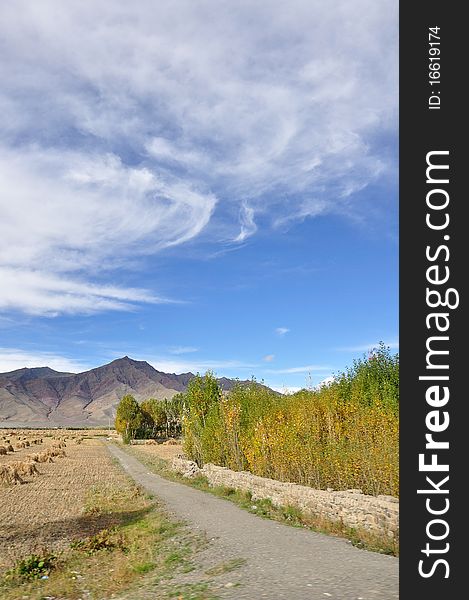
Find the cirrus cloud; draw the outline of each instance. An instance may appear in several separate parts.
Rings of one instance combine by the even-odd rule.
[[[0,157],[0,187],[1,199],[0,252],[3,267],[26,273],[32,269],[44,274],[43,284],[58,278],[65,285],[59,308],[54,293],[45,294],[33,313],[87,312],[65,289],[78,280],[92,285],[128,264],[129,255],[135,258],[200,238],[240,244],[263,227],[283,227],[309,217],[327,214],[366,215],[366,208],[355,202],[357,192],[395,169],[395,162],[376,141],[395,137],[397,110],[397,5],[394,1],[336,0],[326,5],[318,0],[261,3],[206,0],[196,3],[187,0],[154,2],[47,0],[37,3],[21,0],[0,5],[2,48],[0,107],[2,114]],[[127,309],[141,300],[123,301],[120,305],[101,302],[97,310]],[[18,306],[27,313],[32,308],[22,303],[19,289]]]
[[[0,309],[25,312],[34,315],[39,315],[52,317],[61,314],[79,313],[84,314],[91,314],[105,310],[133,310],[137,303],[167,303],[175,301],[154,296],[147,290],[131,288],[121,288],[110,285],[97,285],[68,278],[64,279],[48,272],[0,267],[0,279],[2,283],[2,290],[0,294]]]

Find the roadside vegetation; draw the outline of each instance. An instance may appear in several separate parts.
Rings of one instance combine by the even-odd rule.
[[[141,580],[142,574],[151,577],[151,585],[158,598],[207,599],[215,597],[209,592],[209,584],[206,580],[194,585],[179,582],[180,577],[193,569],[191,558],[202,542],[190,534],[180,525],[172,521],[134,486],[124,490],[120,489],[109,495],[109,490],[97,489],[90,495],[87,509],[93,516],[102,512],[115,516],[115,524],[92,535],[73,541],[67,550],[55,553],[43,549],[18,561],[0,580],[0,595],[11,600],[21,599],[66,598],[70,600],[77,600],[84,597],[100,599],[113,597],[120,592],[131,593],[135,585],[139,588],[149,583]],[[130,505],[133,509],[122,519],[118,515]]]
[[[350,369],[334,378],[333,382],[316,390],[304,390],[292,395],[279,395],[254,383],[246,387],[237,386],[229,395],[222,395],[212,374],[191,381],[186,397],[186,410],[183,418],[184,452],[200,466],[207,462],[225,466],[234,470],[246,470],[260,476],[307,485],[319,489],[332,488],[336,490],[358,488],[367,494],[376,495],[381,494],[398,495],[398,397],[399,365],[397,356],[392,356],[386,347],[381,346],[368,356],[355,361]]]
[[[164,446],[135,446],[127,447],[126,451],[137,458],[153,472],[165,478],[209,493],[232,502],[241,508],[261,517],[278,521],[292,526],[308,528],[314,531],[344,538],[348,540],[356,547],[384,554],[399,556],[399,537],[391,538],[386,535],[373,532],[362,528],[358,529],[346,526],[342,521],[330,520],[318,515],[303,511],[293,506],[276,506],[268,499],[252,499],[252,493],[224,486],[212,486],[206,477],[202,475],[190,478],[185,477],[172,469],[170,454],[160,452]]]
[[[228,394],[223,394],[213,373],[195,377],[189,384],[187,392],[157,407],[153,400],[140,406],[132,397],[123,398],[115,428],[122,433],[124,442],[132,437],[147,437],[148,432],[183,432],[185,454],[200,466],[207,462],[238,470],[246,470],[260,476],[307,485],[317,489],[331,488],[337,490],[357,488],[370,495],[385,494],[399,496],[398,454],[399,433],[399,358],[382,344],[369,355],[354,361],[350,368],[336,376],[332,382],[317,389],[304,389],[292,395],[280,395],[253,381],[248,385],[238,385]]]

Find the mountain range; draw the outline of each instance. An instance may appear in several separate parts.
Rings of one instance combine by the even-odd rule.
[[[171,399],[176,393],[185,391],[194,374],[190,373],[176,374],[168,374],[157,370],[145,361],[137,361],[125,356],[102,366],[80,373],[58,372],[48,367],[24,368],[5,373],[0,373],[0,427],[43,427],[66,426],[81,427],[108,426],[114,419],[117,405],[124,394],[131,394],[139,401],[150,398],[163,399]],[[228,391],[234,386],[235,380],[222,378],[217,380],[223,390]]]

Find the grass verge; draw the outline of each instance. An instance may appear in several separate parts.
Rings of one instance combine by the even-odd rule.
[[[240,507],[262,517],[271,519],[298,527],[305,527],[317,532],[342,537],[348,540],[356,547],[388,555],[399,556],[399,540],[378,535],[363,529],[356,529],[345,525],[341,522],[329,520],[325,518],[306,513],[295,507],[289,506],[280,507],[274,506],[270,500],[266,499],[253,501],[251,493],[221,486],[212,487],[203,475],[192,479],[185,478],[171,470],[168,461],[159,457],[151,456],[135,447],[120,445],[123,449],[137,458],[151,470],[165,478],[181,483],[232,501]]]
[[[86,598],[102,600],[122,594],[126,597],[138,597],[136,589],[150,582],[155,597],[163,599],[174,598],[181,600],[203,600],[214,599],[204,573],[199,581],[184,584],[184,574],[194,569],[191,560],[196,550],[204,544],[203,540],[191,533],[182,525],[173,521],[147,496],[130,481],[126,489],[102,485],[93,487],[89,492],[83,514],[94,517],[106,515],[107,526],[92,535],[74,540],[68,549],[57,554],[45,548],[38,549],[32,556],[24,557],[0,577],[0,597],[11,600],[78,599]]]

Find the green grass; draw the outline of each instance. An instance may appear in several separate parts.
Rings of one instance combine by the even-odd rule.
[[[215,596],[211,595],[209,589],[209,583],[196,583],[194,584],[187,584],[175,586],[168,594],[167,598],[175,598],[178,600],[206,600],[215,599]]]
[[[376,552],[395,556],[399,556],[399,543],[397,539],[393,540],[383,535],[378,535],[363,529],[357,529],[349,527],[339,521],[334,521],[302,511],[296,507],[290,506],[276,507],[269,499],[253,500],[250,493],[222,486],[211,486],[205,476],[199,476],[191,479],[185,478],[171,470],[168,461],[157,457],[150,456],[136,448],[127,446],[125,450],[136,457],[152,471],[170,480],[181,483],[226,499],[246,510],[261,517],[278,521],[292,526],[308,528],[316,532],[346,538],[356,547]]]
[[[134,571],[139,574],[142,574],[150,572],[154,570],[156,566],[157,565],[153,562],[148,561],[146,562],[138,563],[133,566]]]

